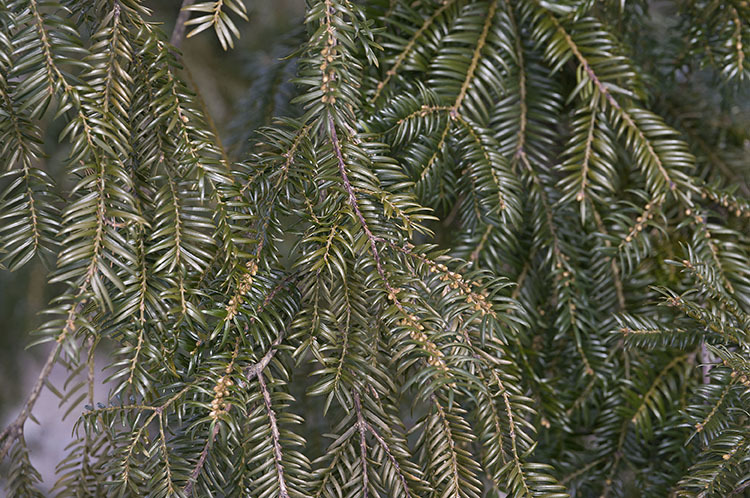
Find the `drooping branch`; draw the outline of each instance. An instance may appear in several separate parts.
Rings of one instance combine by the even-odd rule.
[[[412,494],[409,490],[405,477],[398,462],[393,455],[387,443],[377,431],[369,422],[365,422],[366,429],[372,434],[376,441],[381,447],[393,466],[399,478],[399,481],[407,497],[411,498]]]
[[[528,120],[527,87],[526,68],[525,57],[521,41],[519,25],[516,21],[514,11],[514,7],[509,0],[505,0],[506,11],[514,29],[514,48],[518,67],[519,89],[519,127],[517,135],[517,142],[513,156],[514,167],[521,155],[525,153],[526,140]]]
[[[280,435],[276,415],[272,405],[269,391],[262,373],[258,373],[257,377],[264,403],[270,428],[273,447],[274,462],[279,486],[279,498],[289,498],[289,494],[284,473],[282,451],[280,440]]]
[[[367,427],[366,423],[363,417],[361,403],[359,393],[355,391],[353,395],[354,404],[357,417],[357,425],[360,436],[360,456],[362,471],[362,497],[367,498],[369,491],[369,481],[367,459],[367,445],[366,441]]]
[[[386,288],[389,293],[395,296],[395,292],[388,279],[383,268],[379,251],[376,244],[376,239],[371,231],[367,222],[360,208],[353,188],[350,182],[346,168],[346,163],[343,156],[341,145],[339,141],[333,117],[329,117],[329,132],[335,154],[337,159],[339,170],[349,202],[368,240],[377,271],[383,281]]]
[[[647,155],[656,166],[668,189],[672,191],[678,191],[678,185],[667,170],[662,158],[656,150],[653,142],[645,133],[643,127],[638,124],[632,114],[633,109],[628,109],[619,103],[613,94],[594,70],[588,60],[583,54],[580,48],[566,28],[562,24],[553,14],[546,12],[548,18],[563,38],[571,51],[597,90],[617,113],[630,131],[640,142],[644,144]],[[679,194],[678,199],[685,205],[689,207],[691,203],[688,197]],[[686,185],[692,189],[696,189],[688,180]]]
[[[490,28],[494,21],[495,14],[497,7],[497,1],[490,2],[490,3],[482,31],[475,47],[472,57],[464,82],[463,82],[458,95],[453,105],[453,110],[458,110],[461,106],[465,98],[473,80],[481,55],[486,43]]]
[[[448,449],[450,453],[448,464],[450,468],[450,478],[453,482],[453,489],[457,490],[461,490],[461,483],[459,465],[456,445],[449,421],[447,418],[445,411],[437,397],[433,395],[431,398],[436,409],[440,420],[441,429],[445,432],[448,443]]]
[[[210,447],[215,441],[220,429],[220,423],[216,422],[210,436],[206,441],[196,464],[191,473],[187,483],[183,490],[183,494],[186,496],[190,496],[199,475],[204,465],[209,453]]]
[[[452,5],[457,0],[447,0],[426,19],[422,25],[414,34],[400,54],[398,55],[396,60],[392,67],[386,73],[386,78],[378,83],[375,94],[370,100],[371,103],[376,102],[382,92],[393,76],[395,76],[400,67],[414,47],[417,41],[442,13]]]

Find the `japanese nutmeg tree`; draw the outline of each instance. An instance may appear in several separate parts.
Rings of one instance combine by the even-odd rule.
[[[305,17],[291,33],[271,42],[274,64],[261,64],[230,128],[241,143],[225,148],[176,47],[182,37],[213,29],[224,49],[231,49],[249,12],[241,0],[185,1],[171,42],[143,0],[0,0],[0,257],[7,272],[40,258],[50,267],[49,283],[60,291],[31,340],[51,351],[34,387],[0,436],[0,456],[9,497],[43,496],[23,432],[55,363],[67,368],[71,380],[54,384],[64,405],[79,420],[50,494],[61,496],[417,497],[741,497],[750,490],[750,106],[750,3],[738,0],[307,0]],[[46,157],[50,125],[64,152]],[[94,397],[93,384],[104,383],[106,397]],[[95,357],[108,362],[103,373],[93,367]]]

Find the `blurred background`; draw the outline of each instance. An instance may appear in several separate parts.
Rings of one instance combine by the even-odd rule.
[[[305,7],[304,0],[244,1],[248,9],[249,23],[235,18],[242,35],[233,48],[224,52],[212,29],[182,41],[183,61],[207,106],[227,150],[234,160],[244,154],[253,129],[270,121],[270,116],[290,113],[286,106],[288,80],[295,72],[293,61],[280,60],[295,48],[295,33],[299,34]],[[33,338],[29,334],[45,320],[40,313],[58,293],[59,289],[45,283],[55,261],[44,264],[37,259],[14,273],[0,270],[0,415],[3,428],[17,415],[43,365],[49,348],[42,346],[27,348]],[[45,487],[51,488],[55,481],[55,467],[64,455],[78,413],[72,413],[61,422],[63,411],[58,408],[59,400],[49,389],[44,389],[33,413],[39,423],[29,420],[24,431],[31,451],[31,460],[42,474]],[[58,143],[59,126],[50,122],[45,140],[44,169],[50,170],[54,178],[63,177],[53,172],[63,169],[67,146]],[[171,33],[179,12],[181,0],[150,0],[142,3],[153,10],[152,21],[160,23],[167,34]],[[51,374],[52,385],[60,387],[68,375],[59,364]],[[259,98],[269,86],[281,86],[277,99],[270,101]],[[94,398],[107,399],[106,387],[100,386]],[[3,470],[0,466],[0,496],[4,496]],[[97,374],[104,378],[102,370],[106,360],[97,365]],[[70,186],[60,185],[62,191]]]

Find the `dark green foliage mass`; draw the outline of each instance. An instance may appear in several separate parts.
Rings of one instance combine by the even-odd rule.
[[[271,49],[278,62],[251,64],[258,75],[231,126],[225,150],[176,50],[139,0],[0,0],[0,258],[10,272],[40,257],[54,269],[49,280],[64,289],[49,307],[33,341],[54,346],[28,401],[0,439],[9,496],[39,496],[39,475],[31,466],[23,428],[55,362],[68,367],[72,381],[58,387],[66,409],[81,417],[52,493],[61,496],[435,497],[744,496],[750,485],[750,224],[747,98],[750,73],[750,4],[737,0],[562,0],[308,0],[304,24]],[[210,28],[229,49],[248,13],[241,0],[187,2],[189,36]],[[65,151],[63,176],[50,175],[41,162],[48,122],[59,128]],[[108,354],[108,398],[93,397],[94,357]]]

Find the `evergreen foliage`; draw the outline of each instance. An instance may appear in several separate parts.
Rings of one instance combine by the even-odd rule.
[[[139,0],[0,0],[0,258],[10,272],[39,257],[53,268],[49,283],[64,284],[32,342],[51,344],[51,353],[23,409],[0,437],[9,496],[41,496],[39,475],[30,462],[23,432],[42,388],[51,387],[80,420],[52,493],[59,496],[443,497],[742,496],[750,486],[750,214],[747,155],[750,132],[736,116],[750,77],[750,7],[746,1],[482,0],[308,0],[304,27],[277,42],[278,63],[253,65],[260,75],[231,127],[233,146],[225,150],[168,37]],[[241,0],[218,0],[186,4],[188,36],[213,28],[223,48],[231,47],[247,10]],[[64,175],[54,178],[43,166],[45,127],[52,122],[65,145]],[[109,354],[107,399],[94,399],[94,357]],[[69,369],[70,382],[52,387],[47,378],[57,362]],[[668,12],[668,24],[655,22],[655,12]]]

